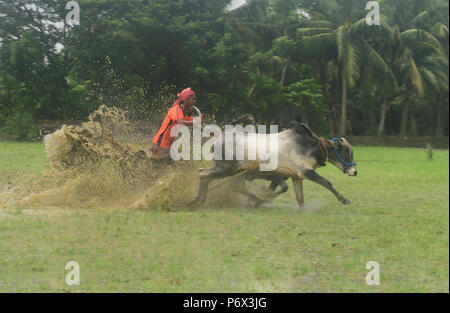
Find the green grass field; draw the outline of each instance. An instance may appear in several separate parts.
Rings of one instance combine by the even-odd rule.
[[[348,177],[331,165],[317,171],[329,179],[339,191],[353,202],[350,206],[342,206],[329,191],[310,182],[305,182],[305,199],[307,206],[303,212],[298,209],[292,189],[271,204],[260,208],[206,209],[172,212],[158,210],[150,211],[113,210],[100,207],[96,209],[0,209],[0,292],[282,292],[449,292],[449,151],[434,151],[434,160],[429,162],[423,149],[355,147],[355,159],[358,163],[358,178]],[[0,185],[6,183],[7,177],[19,172],[37,174],[46,167],[45,154],[42,144],[0,143]],[[81,282],[79,286],[65,285],[66,265],[69,261],[79,262]],[[366,265],[370,260],[380,263],[380,286],[367,286],[365,280],[368,271]]]

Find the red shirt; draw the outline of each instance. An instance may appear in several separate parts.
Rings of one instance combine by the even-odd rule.
[[[172,142],[170,139],[170,132],[173,126],[175,126],[178,119],[180,118],[187,121],[192,121],[194,117],[184,115],[183,111],[179,105],[177,105],[170,108],[163,122],[161,127],[154,138],[153,143],[163,148],[170,149]]]

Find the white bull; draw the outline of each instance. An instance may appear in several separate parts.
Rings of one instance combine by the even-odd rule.
[[[350,176],[357,176],[356,164],[353,160],[353,151],[351,145],[343,138],[328,139],[319,137],[306,125],[295,122],[291,122],[288,130],[275,134],[266,135],[262,134],[256,134],[258,140],[248,140],[253,135],[245,134],[237,137],[237,141],[244,140],[240,144],[246,147],[243,160],[236,160],[236,154],[233,150],[234,160],[225,157],[226,152],[224,143],[222,148],[223,160],[216,160],[214,167],[207,169],[200,169],[200,182],[198,194],[192,204],[205,202],[209,183],[213,180],[240,174],[249,177],[283,181],[287,176],[292,179],[297,200],[300,207],[304,205],[303,190],[303,180],[308,179],[329,189],[343,205],[352,203],[336,191],[330,182],[315,172],[318,167],[325,166],[328,161]],[[263,172],[260,167],[266,158],[261,156],[258,148],[252,145],[264,143],[265,147],[269,147],[275,135],[277,140],[276,153],[277,164],[273,170]],[[247,156],[249,151],[257,151],[256,160]],[[241,184],[239,192],[251,195]]]

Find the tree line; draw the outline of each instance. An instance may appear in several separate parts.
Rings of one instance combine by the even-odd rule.
[[[36,123],[40,120],[80,121],[101,104],[116,105],[126,108],[135,119],[150,120],[155,111],[165,111],[181,88],[191,87],[197,92],[198,104],[207,115],[220,122],[247,113],[253,114],[259,124],[277,124],[284,126],[293,119],[302,120],[324,135],[351,135],[448,136],[449,95],[448,90],[449,16],[447,0],[378,0],[381,13],[379,25],[367,25],[366,0],[248,0],[246,5],[232,11],[226,10],[231,0],[78,0],[80,11],[80,25],[67,24],[66,2],[57,0],[0,0],[0,131],[20,140],[32,139],[36,134]]]

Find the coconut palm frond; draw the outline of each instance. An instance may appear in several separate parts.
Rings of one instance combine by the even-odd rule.
[[[445,74],[448,75],[449,69],[449,61],[448,57],[444,56],[444,57],[434,54],[436,55],[431,55],[427,57],[426,61],[427,63],[432,65],[435,68],[441,70],[439,71]]]
[[[436,5],[428,8],[418,14],[413,18],[409,21],[409,26],[412,27],[422,27],[431,23],[433,20],[445,18],[446,15],[448,19],[448,3],[446,4]]]
[[[322,33],[324,34],[319,34],[311,36],[305,37],[301,40],[298,43],[302,56],[309,58],[321,58],[330,59],[334,54],[336,50],[336,42],[334,33]]]
[[[360,55],[360,51],[358,47],[353,45],[350,42],[347,48],[347,53],[343,64],[344,74],[344,78],[347,79],[348,85],[351,88],[355,86],[358,79],[359,79],[360,73],[359,61]]]
[[[433,27],[431,33],[437,38],[439,38],[445,40],[445,39],[448,40],[449,36],[449,30],[448,26],[442,23],[436,23]]]
[[[418,93],[419,97],[423,97],[425,94],[425,86],[422,75],[421,74],[413,58],[411,56],[409,64],[410,62],[410,69],[409,67],[410,73],[411,83],[416,89]]]
[[[387,19],[386,17],[382,17],[379,25],[376,26],[372,25],[368,25],[365,18],[359,20],[352,25],[350,31],[350,35],[356,37],[367,38],[371,37],[380,36],[385,40],[391,41],[394,35],[394,31],[386,21]]]
[[[330,32],[331,29],[329,28],[300,28],[297,30],[297,34],[299,37],[310,36],[318,34]]]
[[[333,27],[333,23],[329,21],[325,20],[310,20],[303,23],[301,24],[306,28],[331,28]]]
[[[348,29],[346,26],[340,26],[336,32],[336,40],[338,51],[338,62],[341,64],[344,78],[348,84],[349,87],[351,88],[356,85],[356,82],[359,77],[360,72],[359,69],[359,48],[355,45],[353,45],[349,38]]]
[[[442,57],[446,57],[446,53],[443,49],[442,47],[437,47],[434,45],[430,43],[426,42],[417,42],[414,48],[414,50],[421,51],[421,54],[436,54]]]
[[[430,70],[426,68],[425,68],[421,70],[423,78],[435,91],[439,92],[441,87],[439,81],[438,77]]]
[[[424,72],[428,71],[433,74],[436,78],[437,82],[439,86],[439,90],[448,91],[449,81],[449,63],[447,57],[443,57],[436,55],[431,55],[426,58],[424,62],[423,69]],[[430,79],[430,83],[433,84],[433,79]],[[430,74],[427,74],[427,77],[431,77]]]
[[[436,47],[442,50],[443,50],[441,45],[439,41],[430,33],[424,30],[418,29],[410,29],[401,33],[401,38],[403,42],[410,46],[414,46],[418,42],[425,42],[435,46]]]
[[[397,81],[393,72],[390,66],[386,62],[380,54],[371,46],[365,42],[361,45],[363,45],[365,58],[367,59],[368,69],[373,75],[373,81],[374,83],[390,89],[391,90],[395,90],[397,87]]]

